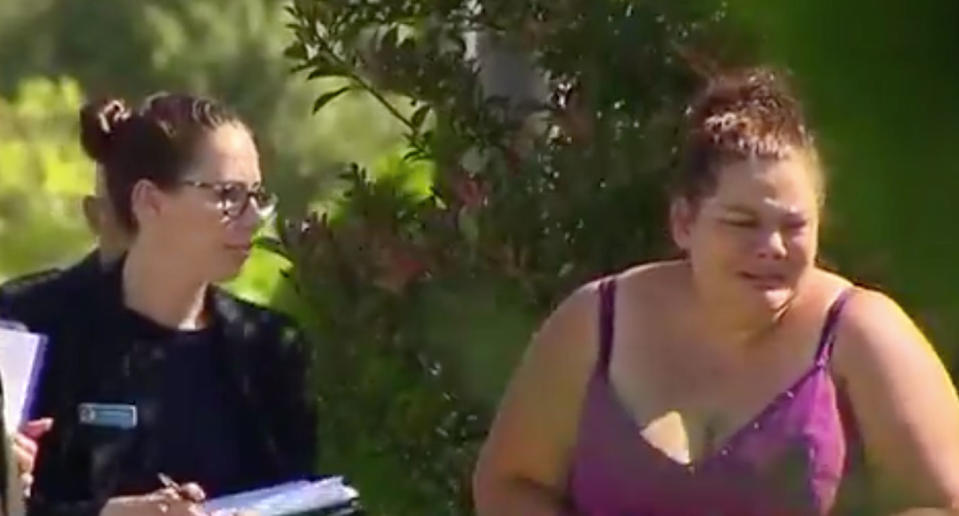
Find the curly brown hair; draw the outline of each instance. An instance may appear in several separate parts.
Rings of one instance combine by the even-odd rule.
[[[714,192],[716,186],[719,167],[731,161],[753,158],[780,160],[798,154],[810,160],[810,169],[821,200],[824,198],[824,180],[813,136],[807,128],[800,105],[779,73],[767,68],[754,68],[733,72],[723,73],[711,79],[686,110],[686,132],[680,165],[673,187],[673,194],[694,202]]]

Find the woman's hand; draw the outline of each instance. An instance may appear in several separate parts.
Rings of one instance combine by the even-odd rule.
[[[201,487],[194,483],[181,485],[179,489],[164,488],[149,494],[137,496],[118,497],[110,499],[101,511],[100,516],[133,516],[137,515],[150,516],[205,516],[206,514],[199,505],[206,497]]]
[[[37,441],[52,428],[54,422],[53,418],[42,418],[24,423],[19,430],[11,436],[11,445],[17,464],[19,477],[24,490],[24,496],[28,498],[33,482],[33,474],[38,448]]]

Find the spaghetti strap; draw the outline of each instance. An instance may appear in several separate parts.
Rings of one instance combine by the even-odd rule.
[[[610,277],[601,281],[599,288],[599,360],[597,364],[598,371],[605,375],[608,369],[612,348],[614,333],[616,282],[615,277]]]
[[[836,329],[844,306],[857,287],[853,286],[845,289],[839,294],[831,304],[828,310],[821,334],[816,355],[816,364],[822,366],[827,364],[832,355],[834,344],[836,337]]]

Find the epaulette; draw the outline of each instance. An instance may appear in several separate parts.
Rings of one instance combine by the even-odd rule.
[[[42,285],[58,278],[63,274],[64,269],[60,268],[52,268],[26,274],[12,279],[0,285],[0,297],[11,296]]]

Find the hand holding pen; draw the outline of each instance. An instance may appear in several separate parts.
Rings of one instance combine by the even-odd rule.
[[[159,473],[158,477],[165,490],[174,493],[182,500],[189,501],[195,504],[201,503],[207,498],[201,487],[195,483],[183,484],[179,484],[171,479],[167,474]],[[214,512],[212,516],[257,516],[256,511],[242,511],[229,510],[225,511]]]
[[[100,512],[100,516],[207,516],[199,504],[205,500],[206,496],[202,489],[196,483],[179,484],[166,475],[160,474],[158,478],[162,487],[154,492],[138,496],[127,496],[111,498]]]
[[[203,502],[206,498],[206,494],[197,483],[180,484],[172,480],[172,478],[163,473],[159,473],[158,478],[165,489],[170,491],[180,499],[198,504]]]

